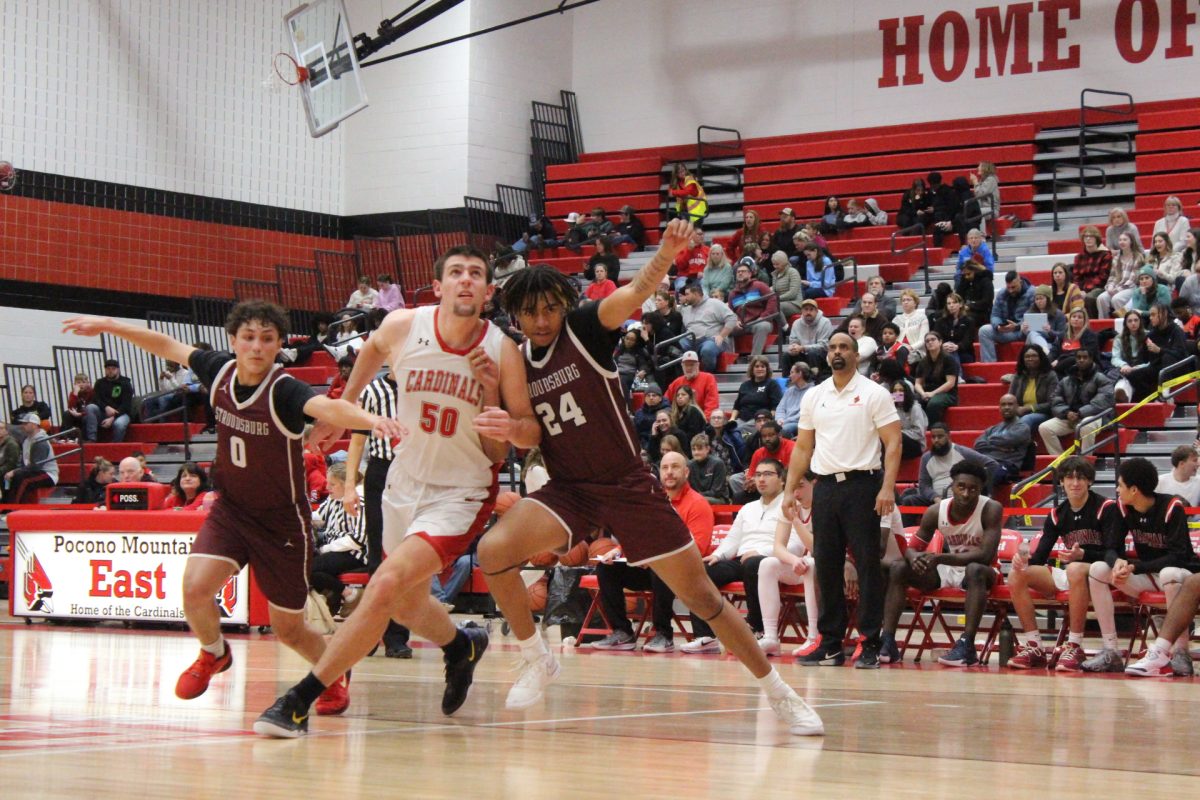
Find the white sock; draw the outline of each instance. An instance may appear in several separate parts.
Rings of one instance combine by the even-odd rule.
[[[774,699],[787,695],[791,690],[789,686],[785,683],[776,669],[772,667],[771,671],[764,677],[757,679],[763,690],[769,698]]]
[[[1102,636],[1104,649],[1116,651],[1119,649],[1119,642],[1117,634],[1105,634]]]
[[[215,657],[219,658],[224,655],[226,648],[225,641],[221,635],[214,642],[201,645],[201,650],[209,653]]]
[[[534,633],[530,638],[523,640],[518,640],[518,644],[522,655],[525,660],[531,663],[547,656],[549,652],[539,630],[535,628]]]
[[[1037,648],[1041,648],[1041,642],[1040,633],[1037,629],[1032,631],[1025,631],[1024,634],[1026,643],[1031,646]]]
[[[1083,633],[1068,632],[1068,643],[1077,645],[1082,647],[1084,637]]]
[[[1153,647],[1163,655],[1169,657],[1172,651],[1172,642],[1160,637],[1154,641]]]

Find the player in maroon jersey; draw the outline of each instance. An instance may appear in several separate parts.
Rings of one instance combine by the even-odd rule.
[[[198,659],[178,678],[175,695],[185,700],[204,694],[213,675],[228,669],[233,658],[221,634],[219,613],[214,598],[231,576],[250,563],[270,604],[270,624],[281,642],[315,664],[325,650],[325,639],[305,623],[304,605],[308,595],[308,569],[312,551],[311,512],[306,499],[301,439],[306,417],[391,437],[406,433],[400,423],[371,414],[344,400],[330,400],[285,373],[275,361],[287,331],[287,313],[279,306],[261,301],[244,301],[233,308],[225,324],[231,352],[202,351],[155,331],[106,318],[82,317],[66,320],[63,330],[90,337],[108,332],[164,359],[186,364],[209,389],[217,422],[218,444],[213,476],[220,495],[193,542],[183,577],[184,610],[189,626],[202,646]],[[318,713],[342,713],[350,702],[343,676],[324,697]]]
[[[630,564],[651,567],[693,612],[710,624],[718,637],[758,679],[773,709],[795,735],[823,734],[821,719],[774,671],[744,620],[725,600],[709,578],[693,539],[661,488],[641,460],[637,436],[628,412],[612,355],[620,327],[655,290],[692,233],[692,224],[676,219],[666,227],[658,253],[629,283],[604,299],[577,307],[577,294],[573,284],[551,267],[531,267],[511,277],[505,287],[506,307],[528,338],[525,346],[530,400],[543,428],[541,448],[551,480],[545,487],[516,503],[480,542],[478,554],[492,593],[518,639],[524,660],[523,671],[506,699],[510,710],[535,704],[561,669],[534,626],[525,588],[518,571],[531,555],[549,550],[564,552],[594,528],[603,527],[615,533]]]

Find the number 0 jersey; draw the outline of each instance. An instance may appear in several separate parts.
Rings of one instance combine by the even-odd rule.
[[[523,345],[528,364],[527,380],[533,409],[543,428],[541,449],[551,481],[615,483],[632,472],[644,470],[638,438],[629,415],[617,372],[610,356],[599,362],[584,344],[578,329],[590,327],[593,340],[601,334],[596,302],[568,312],[562,331],[556,340],[536,359],[528,341]]]
[[[477,340],[463,350],[455,350],[441,340],[437,330],[438,306],[416,308],[408,337],[391,362],[392,374],[396,383],[396,418],[410,430],[396,448],[392,466],[419,481],[439,486],[472,487],[489,487],[494,483],[496,472],[472,426],[475,416],[483,410],[483,386],[474,378],[467,356],[475,347],[481,347],[500,366],[505,335],[486,320]]]

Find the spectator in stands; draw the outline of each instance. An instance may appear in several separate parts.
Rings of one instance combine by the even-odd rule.
[[[337,399],[341,398],[354,366],[355,358],[349,354],[339,359],[337,363],[338,370],[331,383],[326,395],[331,399]]]
[[[581,303],[592,302],[598,302],[614,293],[617,287],[614,281],[609,278],[606,266],[602,263],[596,263],[594,267],[594,280],[584,291],[581,298]]]
[[[1005,274],[1006,285],[1005,292],[995,297],[990,314],[990,323],[979,329],[980,355],[985,364],[997,361],[996,344],[1023,340],[1026,334],[1022,330],[1022,322],[1033,301],[1035,290],[1028,280],[1020,276],[1014,269]]]
[[[103,508],[106,503],[106,489],[107,485],[116,481],[116,468],[111,461],[102,457],[96,457],[89,473],[79,485],[72,504],[89,505],[95,508]]]
[[[158,394],[149,396],[144,399],[139,417],[142,422],[166,422],[175,421],[173,417],[169,419],[153,419],[169,411],[182,407],[187,395],[188,384],[194,380],[194,376],[189,369],[184,369],[178,362],[166,361],[163,370],[158,377]]]
[[[379,297],[377,307],[387,312],[403,308],[405,304],[400,286],[394,282],[392,274],[383,273],[377,276],[377,284]]]
[[[764,252],[762,248],[759,244],[747,241],[744,245],[743,249],[742,258],[738,260],[743,261],[748,258],[753,261],[757,270],[757,274],[769,275],[771,271],[771,257],[772,253],[770,251]],[[769,234],[763,234],[768,241],[769,246]]]
[[[1184,297],[1176,297],[1170,304],[1176,323],[1182,327],[1187,339],[1195,340],[1200,330],[1200,315],[1196,315],[1192,310],[1190,305]]]
[[[613,356],[626,401],[628,402],[634,382],[638,380],[645,380],[653,371],[653,363],[648,349],[640,334],[641,324],[634,322],[626,329],[617,345]]]
[[[1061,377],[1073,368],[1072,362],[1074,354],[1081,350],[1099,351],[1099,340],[1097,334],[1089,326],[1086,311],[1079,307],[1068,314],[1067,325],[1062,335],[1052,345],[1048,355],[1055,370]]]
[[[669,410],[663,400],[661,389],[657,383],[651,383],[646,386],[643,396],[643,403],[634,416],[634,423],[643,449],[647,446],[654,423],[658,411],[665,409]]]
[[[668,344],[670,340],[675,339],[685,332],[682,315],[676,307],[675,297],[668,287],[657,290],[652,300],[655,310],[643,314],[641,335],[647,342],[656,364],[674,360],[680,356],[683,351],[677,340]],[[667,370],[660,370],[655,376],[659,382],[677,377],[678,367],[672,367]]]
[[[708,261],[710,249],[704,242],[704,233],[698,226],[693,232],[688,248],[680,251],[674,260],[675,290],[681,292],[688,283],[698,282]]]
[[[739,510],[729,531],[716,550],[704,558],[708,575],[718,587],[740,580],[746,589],[747,622],[756,633],[762,633],[762,616],[757,591],[760,563],[773,552],[776,525],[782,518],[782,493],[785,470],[781,459],[773,457],[760,460],[755,466],[754,479],[759,497]],[[706,653],[719,652],[719,645],[706,621],[693,612],[692,619],[693,641],[680,646],[680,651],[688,653]]]
[[[669,449],[682,452],[683,433],[671,424],[671,409],[661,409],[656,413],[646,451],[652,463],[657,467],[661,460],[664,450]],[[673,440],[673,444],[664,444],[667,439]]]
[[[997,476],[999,465],[994,459],[965,446],[953,443],[950,437],[950,428],[943,422],[934,422],[929,425],[930,449],[921,456],[918,485],[905,491],[899,499],[899,505],[931,505],[951,496],[953,468],[960,462],[966,461],[980,467],[985,473],[982,489],[987,492]]]
[[[753,429],[755,415],[762,410],[774,411],[782,398],[783,392],[778,382],[774,380],[769,362],[766,357],[759,355],[750,357],[747,367],[745,379],[740,386],[729,419],[737,424],[740,432],[745,436]]]
[[[579,252],[583,243],[589,238],[589,218],[584,214],[577,212],[570,212],[565,219],[567,229],[559,244],[575,253]]]
[[[513,250],[519,253],[524,253],[534,249],[540,252],[546,248],[558,247],[561,243],[553,223],[545,214],[530,213],[529,218],[529,223],[522,235],[522,239],[513,244]]]
[[[921,455],[925,448],[926,432],[928,428],[928,419],[921,405],[916,402],[916,396],[909,382],[904,379],[902,370],[897,362],[886,362],[880,366],[880,381],[891,393],[901,424],[901,458],[906,459],[916,458]]]
[[[900,339],[900,330],[896,324],[889,322],[884,325],[881,331],[881,341],[869,368],[871,374],[877,370],[882,362],[889,360],[897,361],[902,364],[907,364],[912,354],[908,347]]]
[[[1011,394],[1004,394],[999,401],[1000,422],[984,430],[974,442],[973,449],[982,455],[992,458],[998,465],[993,476],[997,482],[1014,482],[1018,480],[1023,464],[1030,453],[1032,441],[1032,433],[1029,427],[1019,419],[1019,404],[1017,398]]]
[[[876,346],[880,343],[882,336],[882,330],[888,319],[879,309],[876,297],[871,292],[865,292],[859,299],[857,312],[852,312],[834,332],[848,332],[850,320],[857,317],[863,321],[864,328],[866,335],[875,340]]]
[[[846,333],[854,339],[859,357],[858,372],[864,375],[869,375],[872,369],[874,359],[879,346],[876,339],[867,334],[866,324],[862,315],[851,315],[845,322],[846,329],[837,331]],[[879,337],[882,338],[882,331]]]
[[[788,384],[774,412],[776,421],[781,425],[783,436],[789,439],[794,439],[797,434],[801,400],[810,387],[808,381],[810,369],[806,364],[799,362],[792,365],[788,374]]]
[[[672,382],[668,388],[666,397],[673,399],[681,386],[689,386],[693,391],[696,403],[706,415],[711,414],[712,410],[718,407],[719,401],[719,393],[715,378],[712,374],[701,370],[699,358],[694,351],[689,350],[683,354],[681,363],[684,374]]]
[[[780,460],[783,464],[788,462],[795,445],[794,441],[782,438],[782,429],[778,422],[771,418],[771,412],[760,411],[756,417],[759,428],[757,435],[760,445],[751,451],[752,440],[746,447],[752,454],[745,472],[731,474],[729,480],[734,502],[743,504],[756,490],[753,478],[757,467],[762,460],[771,458]]]
[[[983,233],[978,229],[973,228],[967,232],[965,241],[958,254],[956,273],[956,281],[961,277],[965,263],[972,262],[982,265],[990,278],[994,271],[995,259],[990,247],[984,238]]]
[[[787,344],[780,357],[780,370],[790,370],[792,363],[803,362],[818,372],[824,366],[828,342],[833,332],[832,325],[819,308],[815,300],[805,298],[800,305],[800,316],[791,325]]]
[[[645,652],[665,653],[674,651],[672,623],[675,595],[653,570],[615,561],[622,554],[619,548],[604,554],[596,567],[600,601],[604,616],[614,630],[611,634],[591,644],[594,650],[632,650],[636,648],[634,633],[627,615],[624,589],[653,592],[652,620],[656,635],[642,647]],[[669,453],[660,466],[660,481],[673,506],[688,529],[702,555],[707,555],[711,548],[714,519],[712,508],[690,484],[689,465],[684,456]]]
[[[82,372],[75,375],[72,390],[68,396],[67,404],[64,411],[61,427],[62,431],[68,431],[73,429],[77,438],[82,438],[84,434],[86,407],[91,402],[93,394],[92,380],[87,374]]]
[[[614,235],[611,240],[613,245],[630,244],[634,246],[634,251],[639,252],[645,250],[646,238],[645,226],[634,212],[633,206],[625,205],[620,210],[620,220],[616,225]]]
[[[1168,607],[1178,593],[1183,581],[1190,576],[1196,556],[1190,542],[1186,509],[1177,498],[1156,493],[1158,475],[1152,463],[1144,457],[1123,458],[1118,469],[1117,496],[1121,503],[1120,514],[1106,537],[1107,551],[1103,560],[1094,561],[1089,568],[1089,587],[1092,604],[1102,635],[1103,649],[1095,656],[1083,662],[1081,668],[1088,672],[1119,672],[1124,670],[1124,662],[1118,651],[1119,646],[1114,614],[1114,588],[1131,598],[1136,598],[1143,592],[1163,590]],[[1188,661],[1176,671],[1191,675],[1192,669],[1188,647],[1191,631],[1186,629],[1176,642],[1178,650]],[[1127,557],[1125,541],[1131,535],[1135,557]]]
[[[705,414],[697,404],[695,392],[692,387],[685,384],[677,388],[671,398],[670,415],[671,427],[676,429],[680,432],[678,436],[685,455],[690,453],[690,444],[693,436],[704,432],[707,424]]]
[[[1132,400],[1139,400],[1148,396],[1158,388],[1160,372],[1187,357],[1190,350],[1188,342],[1182,328],[1175,324],[1173,315],[1167,305],[1159,303],[1151,307],[1149,313],[1149,325],[1145,346],[1147,357],[1145,368],[1132,371],[1127,375],[1133,389]]]
[[[992,273],[986,270],[984,265],[974,261],[969,261],[964,264],[963,271],[956,284],[955,291],[965,304],[967,313],[972,317],[977,331],[990,323],[992,309],[996,300]]]
[[[999,218],[1001,202],[998,178],[994,164],[989,161],[980,161],[977,173],[972,173],[967,176],[972,189],[973,196],[979,202],[979,209],[984,219],[984,229],[994,231],[994,220]]]
[[[791,207],[786,207],[780,211],[780,224],[771,235],[769,243],[762,246],[764,253],[772,253],[782,250],[790,257],[798,254],[794,241],[794,237],[798,230],[793,210]]]
[[[1168,196],[1164,203],[1164,216],[1155,222],[1152,233],[1165,232],[1170,238],[1174,248],[1178,251],[1184,242],[1184,237],[1190,227],[1190,220],[1182,214],[1182,203],[1177,196]]]
[[[21,387],[21,405],[13,409],[10,413],[10,419],[15,423],[30,412],[38,414],[40,427],[48,433],[51,426],[51,407],[45,402],[36,398],[36,390],[30,383]]]
[[[324,346],[326,351],[336,360],[355,353],[361,348],[365,340],[365,316],[351,312],[343,312],[336,316],[334,322],[331,326]]]
[[[1118,238],[1123,233],[1128,233],[1139,251],[1145,249],[1137,227],[1130,222],[1127,214],[1123,208],[1117,207],[1110,210],[1108,217],[1108,223],[1105,234],[1106,245],[1109,250],[1115,252],[1119,247]]]
[[[980,201],[976,198],[969,182],[966,177],[960,176],[953,179],[952,188],[958,211],[954,219],[954,230],[958,235],[961,242],[965,242],[969,231],[974,228],[984,228],[984,217],[980,207]]]
[[[779,321],[779,311],[778,298],[765,283],[753,279],[750,268],[742,263],[735,269],[735,282],[729,298],[729,306],[734,312],[738,321],[734,335],[752,335],[751,355],[760,355],[764,352],[768,335],[776,331]]]
[[[1097,227],[1089,225],[1081,229],[1080,238],[1083,249],[1074,259],[1072,274],[1081,291],[1085,293],[1085,302],[1089,317],[1098,315],[1097,298],[1106,291],[1106,284],[1112,271],[1112,252],[1102,247],[1102,239]]]
[[[804,277],[801,282],[804,299],[815,299],[833,296],[836,286],[836,273],[831,259],[822,252],[820,246],[813,242],[805,243],[802,253],[804,272]]]
[[[920,306],[920,298],[915,289],[906,289],[900,293],[900,313],[891,319],[898,332],[895,340],[908,349],[908,361],[915,362],[925,355],[925,333],[929,333],[929,317]]]
[[[826,199],[823,212],[817,226],[818,231],[824,234],[832,234],[836,233],[840,230],[845,211],[839,199],[835,196],[831,196]]]
[[[1153,267],[1158,277],[1171,287],[1177,290],[1181,287],[1186,276],[1182,268],[1182,254],[1175,252],[1174,246],[1168,234],[1162,231],[1153,234],[1150,248],[1145,254],[1146,264]]]
[[[864,203],[865,207],[864,212],[867,219],[867,223],[873,226],[884,226],[888,224],[888,214],[881,209],[876,199],[872,198],[867,198]]]
[[[923,228],[933,223],[934,217],[933,197],[928,191],[924,180],[920,178],[915,178],[912,183],[909,190],[905,191],[902,196],[896,220],[898,227],[903,230],[919,226]]]
[[[1038,430],[1041,423],[1049,419],[1052,413],[1051,405],[1058,382],[1058,375],[1052,368],[1047,354],[1041,348],[1027,343],[1022,349],[1017,361],[1016,370],[1010,386],[1010,394],[1017,398],[1020,421],[1029,427],[1031,433]]]
[[[781,516],[776,525],[772,554],[759,564],[759,581],[757,589],[763,623],[763,636],[758,642],[767,656],[780,655],[779,625],[781,608],[780,583],[791,586],[802,585],[808,631],[806,641],[792,654],[797,656],[815,649],[821,639],[815,627],[819,613],[814,559],[811,554],[814,544],[811,524],[812,510],[812,484],[817,476],[811,472],[800,478],[794,491],[795,511],[790,522]]]
[[[582,226],[585,236],[578,244],[594,243],[602,238],[607,240],[613,231],[613,225],[607,218],[605,210],[601,207],[595,207],[589,212],[589,216]],[[574,249],[578,253],[578,245]],[[567,248],[572,249],[570,243]]]
[[[367,311],[376,307],[379,302],[379,292],[371,286],[370,280],[365,274],[358,278],[356,290],[350,295],[345,307]]]
[[[737,261],[746,254],[744,250],[747,241],[758,243],[762,237],[763,231],[758,212],[752,209],[745,209],[743,213],[743,227],[732,234],[725,242],[725,249],[729,259],[733,261]]]
[[[1200,469],[1200,456],[1194,443],[1177,446],[1172,452],[1171,457],[1172,470],[1159,475],[1155,493],[1181,497],[1189,508],[1200,506],[1200,475],[1197,474]]]
[[[3,476],[7,488],[4,494],[4,502],[17,504],[33,502],[34,492],[40,488],[52,487],[58,483],[59,469],[49,438],[41,426],[41,420],[37,412],[26,412],[16,420],[22,427],[21,457],[19,466],[6,472]]]
[[[206,471],[195,462],[189,461],[181,465],[176,475],[170,484],[171,490],[164,500],[162,510],[198,510],[202,508],[205,498],[211,487]]]
[[[866,292],[871,294],[876,303],[878,311],[883,317],[885,321],[892,321],[897,312],[896,299],[887,295],[885,282],[881,276],[873,275],[866,281]],[[863,313],[861,295],[852,308],[851,313]]]
[[[1114,404],[1113,383],[1095,364],[1096,359],[1095,350],[1083,349],[1075,353],[1074,368],[1060,379],[1051,403],[1052,417],[1037,427],[1048,454],[1059,455],[1064,450],[1059,437],[1075,433],[1080,421],[1112,408]],[[1086,430],[1079,431],[1085,450],[1089,448],[1100,423],[1096,422],[1088,425]]]
[[[1159,282],[1153,267],[1146,265],[1140,269],[1137,278],[1137,286],[1130,298],[1129,307],[1130,309],[1148,313],[1152,305],[1159,304],[1169,307],[1171,302],[1172,294],[1171,289],[1166,285]]]
[[[15,437],[11,435],[8,423],[0,421],[0,476],[4,476],[13,471],[20,465],[21,453],[21,445]]]
[[[707,214],[708,210],[707,200],[705,191],[699,182],[690,172],[684,163],[677,163],[673,173],[669,189],[670,194],[675,198],[675,204],[676,216],[685,218],[698,226]]]
[[[112,430],[111,442],[122,442],[131,419],[134,395],[134,389],[130,380],[120,374],[119,362],[115,359],[107,359],[105,363],[105,375],[94,386],[93,402],[87,406],[85,421],[85,433],[87,441],[96,441],[98,428]]]
[[[706,431],[710,441],[714,454],[724,462],[730,474],[740,472],[745,468],[746,460],[746,448],[745,443],[735,424],[728,424],[728,417],[722,409],[715,408],[708,415],[709,425]]]
[[[153,482],[153,478],[147,481],[146,471],[139,459],[132,455],[121,459],[118,465],[117,472],[117,481],[121,483],[130,483]]]
[[[364,514],[349,515],[342,500],[346,492],[358,490],[346,485],[346,464],[337,462],[329,468],[328,477],[329,494],[313,514],[313,525],[316,538],[310,577],[311,587],[325,597],[331,616],[341,612],[346,586],[339,577],[343,573],[365,571],[367,564],[367,544]]]
[[[925,338],[925,355],[914,368],[914,391],[926,414],[931,423],[942,421],[946,409],[958,403],[957,387],[961,369],[959,361],[955,355],[945,352],[942,337],[936,332],[930,331]]]
[[[503,298],[503,289],[498,285],[490,298],[485,298],[480,317],[489,321],[503,333],[519,345],[525,341],[525,336],[518,326],[504,309]]]
[[[713,244],[709,250],[708,258],[700,278],[701,287],[705,295],[723,301],[727,300],[734,281],[734,268],[726,256],[724,248],[719,244]],[[756,271],[757,265],[751,265],[751,269]],[[752,264],[754,259],[749,259]]]
[[[954,291],[946,296],[945,313],[933,324],[931,332],[936,332],[943,341],[943,348],[947,353],[955,356],[961,364],[975,362],[975,353],[974,349],[977,327],[975,320],[969,313],[962,296]]]
[[[1053,266],[1051,272],[1051,281],[1052,299],[1054,304],[1061,313],[1065,314],[1076,307],[1085,305],[1085,299],[1083,293],[1077,285],[1073,283],[1070,268],[1067,264],[1059,262]]]
[[[692,437],[691,448],[693,458],[688,464],[688,480],[692,488],[700,494],[711,505],[729,504],[728,466],[717,456],[713,454],[709,437],[706,433],[699,433]]]
[[[595,251],[588,261],[584,269],[584,276],[587,281],[600,282],[595,273],[597,266],[604,266],[606,277],[615,283],[619,279],[620,263],[618,255],[614,252],[611,242],[607,237],[601,236],[594,240]]]
[[[871,223],[864,207],[860,205],[856,199],[852,198],[848,200],[846,210],[839,224],[839,230],[846,230],[858,227],[870,225]]]
[[[799,313],[799,303],[804,297],[803,293],[805,288],[799,272],[790,263],[785,253],[778,251],[772,255],[772,265],[774,270],[771,276],[771,287],[777,296],[780,311],[785,321]]]
[[[1053,303],[1053,288],[1048,285],[1040,285],[1034,291],[1033,303],[1026,314],[1046,314],[1046,321],[1036,330],[1032,329],[1028,319],[1022,319],[1021,332],[1025,337],[1026,343],[1036,345],[1048,354],[1055,343],[1062,337],[1067,325],[1067,317]]]
[[[1097,308],[1101,318],[1112,316],[1112,310],[1120,312],[1128,305],[1137,285],[1137,277],[1145,262],[1140,246],[1136,245],[1129,234],[1123,233],[1118,238],[1118,249],[1113,252],[1110,274],[1103,293],[1097,296]]]
[[[954,231],[954,219],[961,209],[956,193],[947,185],[943,183],[941,172],[933,171],[927,175],[928,193],[931,198],[932,214],[932,234],[935,247],[941,247],[946,235]]]
[[[1175,249],[1181,253],[1181,270],[1186,274],[1200,272],[1200,259],[1198,255],[1200,251],[1200,228],[1193,228],[1184,233],[1182,245],[1177,245]]]

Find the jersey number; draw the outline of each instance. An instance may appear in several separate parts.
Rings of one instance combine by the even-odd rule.
[[[247,464],[246,459],[246,451],[245,442],[240,436],[232,435],[229,440],[231,463],[240,468],[245,468]]]
[[[564,423],[571,421],[578,427],[584,425],[587,421],[571,392],[566,392],[560,398],[557,418]],[[541,418],[546,429],[552,437],[562,433],[562,426],[556,422],[556,415],[552,406],[546,402],[536,405],[535,410]]]
[[[429,402],[423,402],[421,407],[420,426],[421,430],[431,434],[436,432],[445,437],[452,437],[456,430],[459,417],[459,410],[453,407],[445,407]]]

